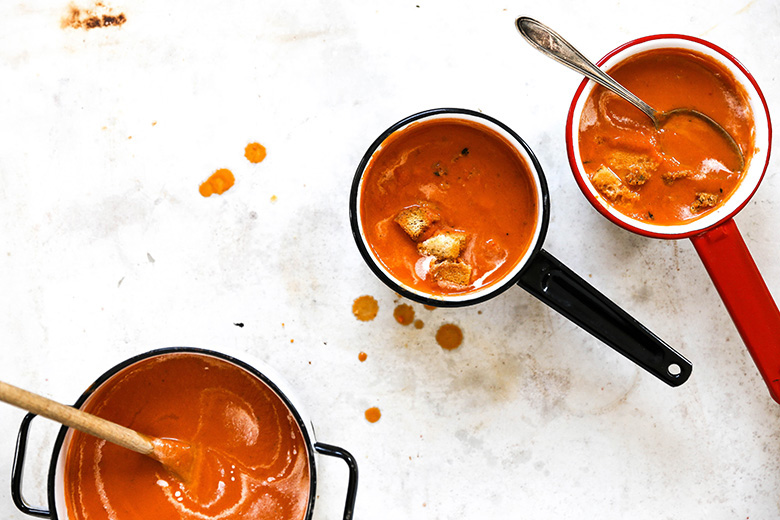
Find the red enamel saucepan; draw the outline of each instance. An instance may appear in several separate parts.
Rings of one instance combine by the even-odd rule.
[[[753,76],[728,52],[702,39],[680,35],[655,35],[632,41],[612,51],[599,61],[598,65],[605,70],[641,52],[661,48],[679,48],[691,50],[709,56],[727,68],[746,91],[755,122],[754,136],[755,152],[745,167],[742,180],[730,197],[709,213],[695,220],[672,225],[660,225],[629,217],[613,208],[594,186],[584,168],[578,140],[581,118],[586,101],[596,84],[592,81],[585,79],[576,92],[569,111],[566,126],[566,140],[569,162],[580,189],[595,208],[608,219],[625,229],[649,237],[667,239],[690,238],[705,266],[769,390],[774,400],[780,403],[780,313],[739,232],[733,218],[747,203],[757,189],[767,169],[771,146],[771,125],[769,112],[763,95]]]

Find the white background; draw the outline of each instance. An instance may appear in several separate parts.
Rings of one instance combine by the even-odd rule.
[[[514,30],[514,18],[528,14],[553,27],[594,60],[628,40],[655,33],[682,33],[705,38],[733,53],[754,74],[772,109],[778,105],[780,3],[770,0],[477,2],[452,0],[281,2],[111,0],[107,5],[128,17],[125,25],[87,31],[60,27],[69,0],[3,1],[0,12],[0,379],[70,404],[106,369],[136,353],[177,344],[212,349],[271,364],[296,390],[322,441],[342,446],[355,454],[361,470],[356,519],[546,518],[599,519],[773,519],[780,515],[780,416],[689,241],[657,241],[630,234],[602,218],[581,195],[567,166],[563,122],[580,77],[529,47]],[[429,311],[412,304],[425,326],[420,330],[396,324],[391,311],[401,300],[368,271],[354,244],[348,224],[348,192],[356,166],[370,142],[390,124],[417,111],[445,105],[480,110],[508,124],[530,144],[544,168],[551,191],[551,225],[544,247],[694,362],[693,377],[678,389],[667,387],[518,288],[473,308]],[[760,189],[736,220],[771,291],[780,297],[779,177],[773,162]],[[9,487],[14,441],[23,412],[2,404],[0,408],[0,519],[26,519],[12,504]],[[28,501],[44,506],[46,469],[56,426],[37,419],[24,483]],[[347,471],[339,460],[319,458],[316,520],[341,518]],[[201,198],[197,188],[216,168],[231,168],[236,185],[221,197]],[[433,337],[442,323],[459,324],[466,338],[458,350],[442,351]],[[359,323],[351,313],[352,301],[368,293],[381,305],[376,320]],[[243,147],[253,140],[266,145],[269,158],[256,166],[243,159]],[[382,409],[382,420],[370,425],[362,414],[371,405]]]

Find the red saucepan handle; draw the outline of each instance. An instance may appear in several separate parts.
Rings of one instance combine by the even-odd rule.
[[[768,387],[772,398],[780,404],[780,312],[732,218],[722,224],[691,239],[753,359]]]

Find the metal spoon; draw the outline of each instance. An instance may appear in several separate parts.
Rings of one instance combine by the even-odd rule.
[[[707,115],[694,109],[682,108],[677,108],[664,112],[659,112],[640,99],[587,59],[575,48],[553,30],[534,19],[527,17],[519,17],[516,21],[516,26],[521,35],[533,46],[549,57],[578,72],[613,92],[635,106],[651,119],[656,129],[661,129],[671,116],[680,115],[691,115],[704,121],[720,133],[732,148],[737,156],[739,164],[738,172],[743,172],[745,165],[745,159],[740,147],[731,134],[718,123]]]

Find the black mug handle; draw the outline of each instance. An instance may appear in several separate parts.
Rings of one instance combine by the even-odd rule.
[[[11,490],[12,498],[15,505],[21,512],[31,516],[46,518],[51,518],[51,513],[47,510],[29,506],[25,499],[23,498],[21,489],[22,485],[24,464],[28,436],[31,420],[37,416],[29,412],[23,419],[19,429],[13,463],[12,469]]]
[[[349,472],[349,477],[347,491],[347,496],[343,516],[343,520],[353,520],[356,497],[358,480],[358,469],[356,461],[350,453],[339,447],[318,442],[314,444],[315,450],[323,455],[340,458],[345,461],[348,466]]]
[[[683,384],[689,377],[692,371],[691,363],[640,323],[546,251],[539,250],[522,272],[518,285],[603,342],[656,377],[673,387]]]

